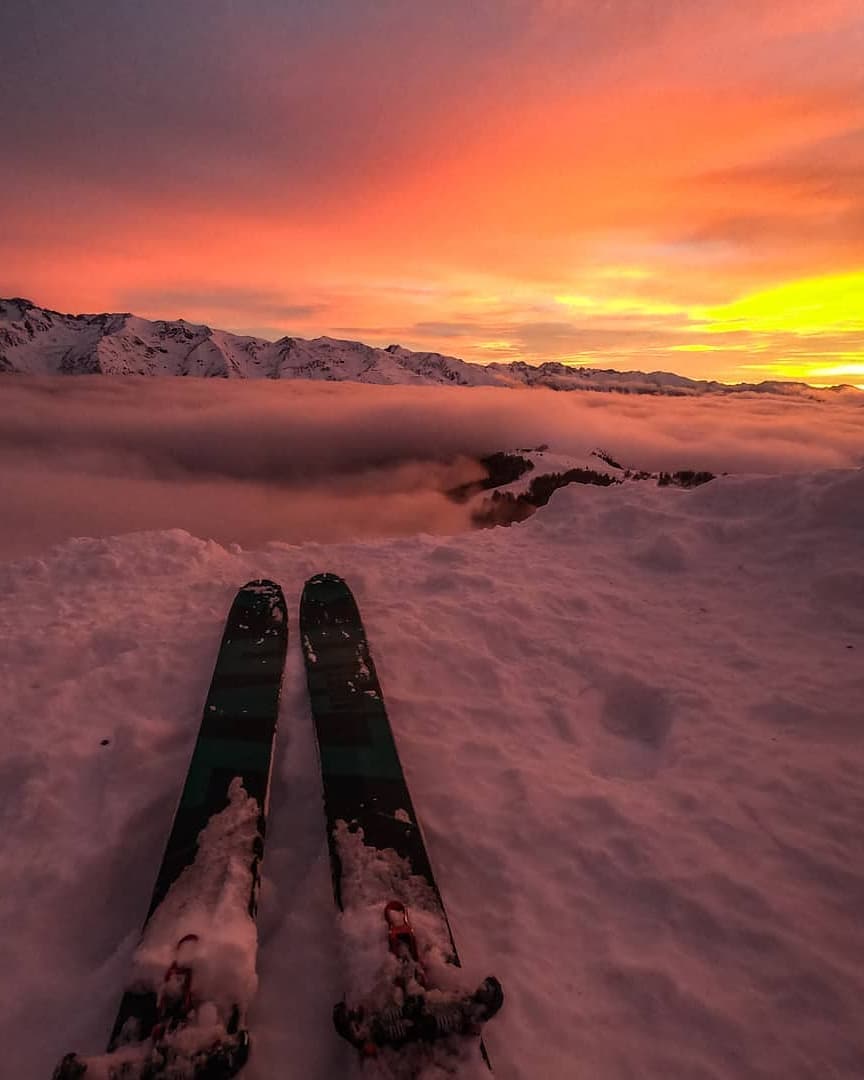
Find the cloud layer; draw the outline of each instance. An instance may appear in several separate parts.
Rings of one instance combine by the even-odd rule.
[[[549,443],[557,452],[579,454],[598,445],[632,468],[772,472],[849,467],[864,464],[864,404],[830,404],[769,398],[715,399],[642,398],[610,394],[518,390],[381,387],[341,384],[224,382],[93,377],[43,379],[6,377],[0,397],[0,558],[21,555],[74,535],[109,535],[129,530],[179,528],[226,543],[256,546],[269,541],[332,541],[369,536],[461,531],[470,527],[466,509],[450,502],[442,492],[480,475],[475,458],[496,450]]]

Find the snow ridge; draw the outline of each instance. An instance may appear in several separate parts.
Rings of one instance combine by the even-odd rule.
[[[822,399],[857,393],[851,385],[817,389],[803,383],[770,381],[730,385],[712,381],[701,381],[662,371],[649,372],[605,370],[553,362],[534,365],[523,361],[480,364],[433,352],[415,352],[395,344],[385,348],[324,336],[312,340],[287,336],[274,341],[236,334],[185,321],[147,320],[128,313],[70,315],[43,308],[24,298],[0,299],[0,373],[41,375],[64,374],[161,375],[249,379],[306,379],[384,384],[525,387],[544,387],[556,390],[613,390],[626,393],[685,396],[747,392]]]

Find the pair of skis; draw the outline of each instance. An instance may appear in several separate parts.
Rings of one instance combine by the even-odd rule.
[[[55,1069],[54,1080],[229,1080],[245,1065],[251,1044],[245,1018],[256,987],[256,912],[280,690],[288,639],[287,611],[281,588],[271,581],[256,580],[240,589],[229,612],[194,752],[107,1052],[89,1058],[69,1053]],[[344,580],[324,573],[307,581],[301,598],[300,627],[310,701],[319,746],[333,886],[349,954],[376,957],[368,966],[350,964],[345,995],[333,1010],[336,1029],[365,1059],[387,1058],[391,1075],[412,1077],[439,1053],[453,1063],[504,1001],[500,985],[492,976],[471,992],[460,985],[458,955],[408,791],[357,606]]]

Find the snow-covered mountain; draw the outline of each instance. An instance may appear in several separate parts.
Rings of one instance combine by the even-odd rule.
[[[415,384],[502,385],[508,382],[504,374],[490,373],[484,367],[435,353],[416,353],[394,345],[386,349],[325,337],[309,340],[287,337],[274,341],[239,335],[184,321],[151,321],[126,313],[72,316],[40,308],[25,299],[0,300],[0,372],[27,374],[59,374],[172,375],[235,378],[307,379],[349,381],[383,384]]]
[[[628,393],[684,396],[754,392],[820,398],[858,391],[846,385],[819,390],[802,383],[771,381],[730,385],[712,381],[695,380],[668,372],[628,372],[572,366],[555,361],[534,365],[524,362],[478,364],[433,352],[415,352],[394,344],[384,348],[324,336],[311,340],[287,336],[275,341],[239,335],[182,320],[149,320],[127,313],[69,315],[38,307],[27,299],[0,299],[0,374],[44,374],[180,375],[205,377],[336,380],[380,384],[541,387],[559,390],[611,390]]]

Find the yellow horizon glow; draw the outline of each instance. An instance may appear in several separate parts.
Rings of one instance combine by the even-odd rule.
[[[706,328],[710,333],[786,333],[804,336],[855,331],[864,331],[864,272],[799,279],[747,295],[724,305],[706,309],[704,314],[708,324]]]

